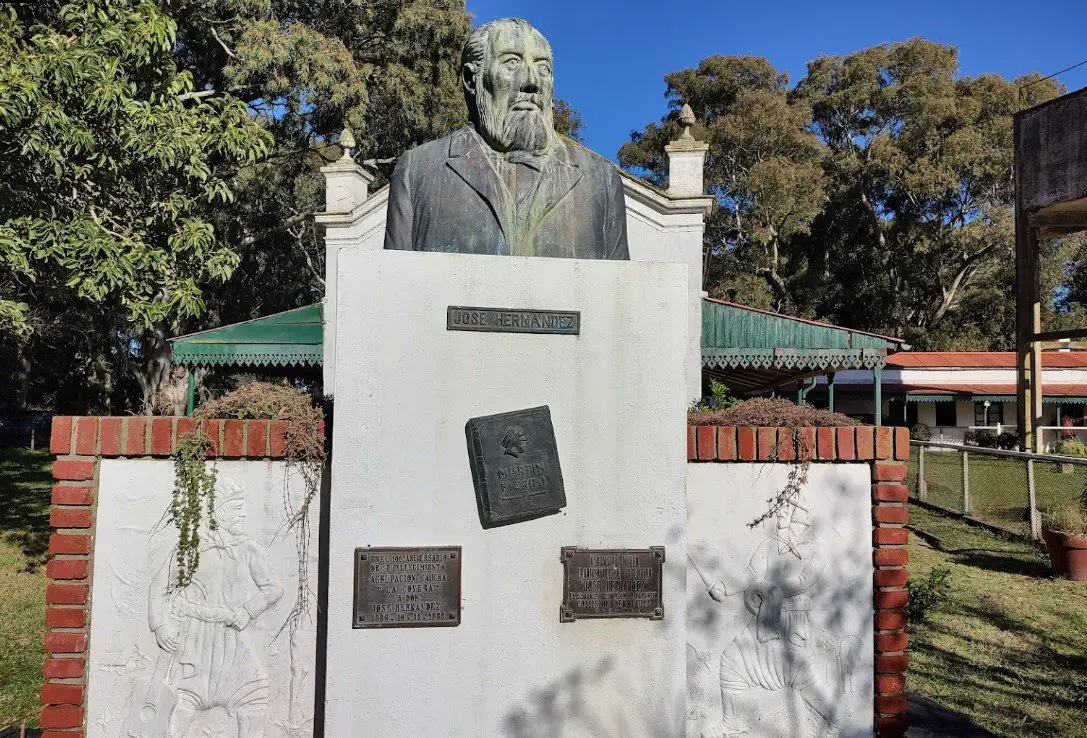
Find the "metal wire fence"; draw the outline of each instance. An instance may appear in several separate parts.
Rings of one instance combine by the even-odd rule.
[[[942,443],[912,441],[908,482],[911,497],[951,512],[961,514],[1020,536],[1038,539],[1041,534],[1040,516],[1047,511],[1080,499],[1087,487],[1087,459],[1006,451]]]

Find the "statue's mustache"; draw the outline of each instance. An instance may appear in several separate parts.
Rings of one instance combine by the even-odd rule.
[[[508,106],[509,109],[514,109],[519,105],[530,103],[540,110],[542,110],[543,106],[542,96],[538,94],[528,93],[517,93],[511,97]]]

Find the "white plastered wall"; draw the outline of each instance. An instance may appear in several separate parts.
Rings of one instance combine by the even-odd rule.
[[[688,265],[688,291],[686,300],[688,312],[686,390],[689,401],[701,397],[701,335],[702,265],[704,224],[712,203],[712,197],[673,198],[624,172],[623,181],[626,198],[628,237],[631,260],[679,263]],[[326,227],[326,280],[323,367],[325,393],[337,395],[335,362],[337,337],[336,308],[341,288],[337,281],[339,259],[344,250],[370,251],[383,249],[389,190],[385,187],[372,195],[349,213],[319,215],[316,219]]]
[[[308,614],[297,629],[284,628],[299,593],[298,551],[306,551],[311,591],[317,590],[319,499],[312,504],[310,537],[301,546],[294,529],[288,527],[287,499],[295,509],[304,497],[305,484],[296,472],[288,472],[284,461],[216,461],[218,481],[236,484],[242,491],[245,516],[239,527],[215,539],[206,532],[194,586],[203,594],[169,593],[154,585],[176,551],[177,532],[165,517],[176,475],[172,460],[103,459],[101,463],[95,534],[88,663],[87,738],[115,738],[119,735],[149,735],[155,732],[129,721],[141,712],[148,695],[162,695],[166,670],[155,676],[160,664],[166,668],[175,694],[191,690],[197,699],[214,703],[207,709],[198,709],[186,736],[237,736],[237,720],[214,702],[238,700],[267,680],[267,709],[252,707],[254,719],[266,720],[265,738],[312,735],[316,662],[316,597],[307,601]],[[159,647],[150,627],[152,598],[177,628],[179,647],[171,655]],[[263,592],[269,599],[241,629],[216,622],[222,612],[256,602]],[[181,599],[196,603],[205,610],[200,617],[182,617]],[[152,699],[155,704],[168,706],[168,700]]]
[[[793,736],[803,738],[831,735],[853,738],[872,735],[874,679],[871,502],[871,472],[868,464],[811,464],[806,484],[794,499],[800,508],[794,516],[772,515],[755,527],[748,525],[768,513],[769,503],[786,487],[790,464],[713,463],[688,465],[687,673],[688,677],[687,738],[709,735]],[[718,582],[722,586],[717,600],[708,591]]]
[[[682,265],[383,251],[341,253],[339,283],[357,286],[339,299],[340,336],[330,519],[327,734],[415,738],[470,738],[544,732],[548,735],[610,735],[639,738],[680,735],[683,721],[685,458],[686,401],[684,388],[687,269]],[[537,406],[549,405],[568,504],[559,514],[485,530],[478,518],[464,427],[470,418]],[[352,630],[353,551],[356,547],[461,545],[463,619],[458,627]],[[560,623],[563,578],[559,550],[570,545],[594,548],[665,548],[663,620],[621,618]],[[581,311],[579,335],[538,335],[446,330],[447,305],[510,306]],[[548,695],[579,710],[557,712]]]

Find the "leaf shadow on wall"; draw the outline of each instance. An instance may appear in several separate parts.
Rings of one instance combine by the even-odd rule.
[[[745,731],[769,738],[814,738],[833,728],[843,738],[871,735],[851,704],[872,700],[873,676],[870,668],[858,668],[872,650],[871,525],[851,526],[845,522],[857,519],[857,490],[838,480],[816,495],[810,483],[797,499],[800,508],[796,516],[777,514],[752,530],[735,514],[735,529],[715,532],[718,540],[691,540],[690,554],[697,568],[689,570],[687,615],[688,735],[742,735]],[[717,599],[708,592],[717,582],[724,586]]]
[[[682,719],[682,689],[678,690],[676,704],[661,705],[661,673],[671,673],[676,661],[660,660],[653,647],[642,653],[643,662],[633,661],[631,652],[604,656],[569,669],[560,677],[532,691],[528,698],[508,712],[502,723],[502,738],[674,738],[676,722]],[[667,558],[663,567],[666,615],[664,621],[641,621],[649,626],[644,638],[654,638],[647,633],[663,633],[669,618],[682,617],[682,602],[669,602],[667,592],[683,592],[686,576],[683,560],[684,526],[678,525],[667,531],[665,545]],[[602,625],[600,621],[579,621],[561,627],[592,627]],[[672,690],[664,689],[670,697]]]

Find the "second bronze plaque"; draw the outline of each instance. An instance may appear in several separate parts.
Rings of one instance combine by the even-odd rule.
[[[567,546],[561,549],[560,557],[563,567],[563,600],[560,607],[560,622],[573,622],[581,618],[643,618],[659,620],[664,618],[662,568],[665,557],[665,547],[656,546],[645,549],[591,549]]]

